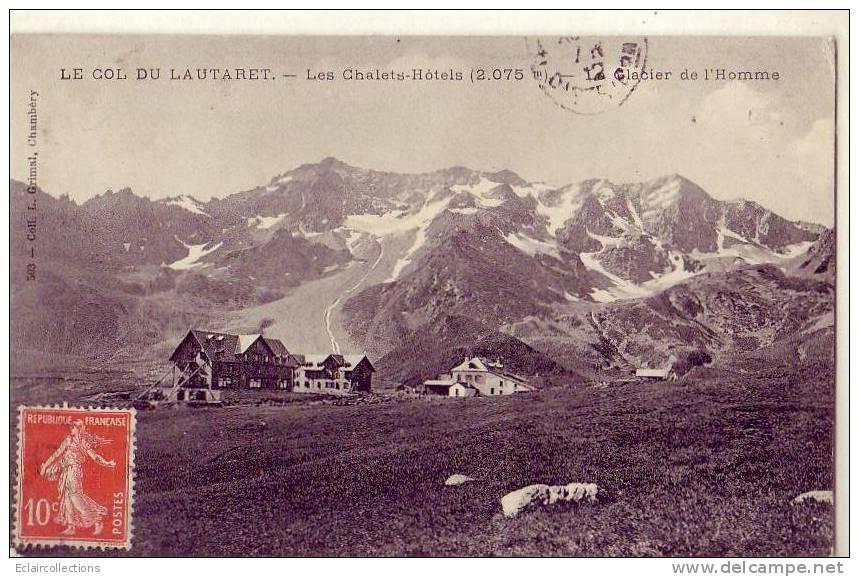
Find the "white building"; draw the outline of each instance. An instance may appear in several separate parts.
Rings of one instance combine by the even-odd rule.
[[[669,367],[667,368],[659,368],[655,369],[647,368],[638,368],[635,373],[636,377],[649,380],[663,380],[676,381],[678,377],[674,369]]]
[[[429,380],[424,382],[424,393],[456,397],[487,396],[497,396],[534,391],[524,378],[504,371],[503,365],[499,361],[493,362],[479,357],[465,358],[463,362],[452,369],[449,374],[440,375],[438,379]]]
[[[477,391],[474,387],[457,382],[450,379],[450,375],[442,375],[441,378],[424,381],[423,385],[425,394],[429,394],[442,396],[459,397],[469,397],[476,396]]]

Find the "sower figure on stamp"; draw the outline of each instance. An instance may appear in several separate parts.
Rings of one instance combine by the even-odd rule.
[[[40,474],[50,480],[58,479],[59,507],[55,519],[58,524],[65,524],[65,529],[61,532],[66,535],[73,535],[77,527],[93,527],[93,535],[99,535],[103,527],[102,520],[107,513],[107,508],[99,504],[85,493],[83,487],[83,462],[89,457],[101,466],[111,468],[115,467],[115,461],[107,460],[95,452],[96,448],[111,442],[85,430],[83,421],[77,419],[72,426],[70,433],[51,456],[41,465]]]

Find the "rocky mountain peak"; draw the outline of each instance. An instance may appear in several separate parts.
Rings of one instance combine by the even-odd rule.
[[[99,195],[94,196],[84,202],[82,206],[102,206],[107,205],[114,206],[123,203],[137,203],[141,201],[150,202],[149,198],[136,195],[130,187],[124,187],[116,191],[109,189]]]
[[[516,173],[508,169],[504,169],[493,173],[487,173],[486,176],[492,181],[513,186],[526,186],[530,183],[528,183]]]

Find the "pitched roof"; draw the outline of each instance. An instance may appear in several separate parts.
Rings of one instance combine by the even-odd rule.
[[[275,356],[286,360],[285,365],[294,368],[300,365],[300,361],[296,360],[296,355],[291,354],[281,340],[264,337],[262,338],[272,351]]]
[[[351,369],[355,367],[365,360],[369,366],[371,371],[375,371],[375,368],[370,361],[366,354],[352,354],[348,355],[341,355],[344,361],[344,367],[347,369]]]
[[[335,353],[308,353],[304,354],[299,354],[291,355],[301,364],[309,365],[313,367],[321,367],[327,360],[332,359],[334,365],[348,369],[352,369],[365,359],[370,366],[371,370],[375,369],[365,354],[356,354],[346,355]]]
[[[229,361],[235,360],[235,353],[238,342],[238,336],[229,334],[195,329],[190,332],[201,346],[207,357],[214,359]]]
[[[230,362],[236,361],[236,355],[243,353],[255,342],[261,338],[261,334],[245,335],[237,335],[197,329],[193,329],[189,332],[200,345],[208,358],[215,360]],[[275,346],[279,345],[278,349],[287,350],[280,340],[263,338],[264,343],[274,355],[280,355],[276,351]]]
[[[321,367],[323,362],[332,355],[329,353],[307,353],[300,355],[296,355],[296,359],[298,356],[302,357],[302,364],[308,364],[312,367]]]
[[[503,364],[499,361],[491,361],[484,357],[474,356],[476,357],[467,358],[460,364],[451,369],[451,372],[456,371],[473,370],[490,373],[503,378],[512,380],[523,385],[527,384],[527,379],[517,375],[507,372],[503,370]]]
[[[479,356],[467,357],[462,363],[461,363],[451,370],[477,370],[487,372],[495,372],[499,375],[502,370],[504,365],[499,361],[493,361],[485,357]]]
[[[239,354],[243,353],[252,345],[263,335],[259,334],[247,334],[243,335],[239,334],[241,335],[237,335],[238,339],[238,343],[237,348],[235,352]]]
[[[527,384],[527,379],[517,375],[508,372],[494,371],[490,371],[491,373],[501,377],[515,381],[521,384]]]
[[[478,357],[489,370],[496,369],[500,370],[503,369],[503,363],[499,360],[494,361],[485,357]]]
[[[278,339],[264,337],[265,342],[274,353],[275,355],[283,357],[289,355],[289,353],[283,342]]]
[[[479,357],[466,358],[462,363],[451,369],[452,371],[461,370],[477,370],[486,372],[488,369],[486,365]]]
[[[522,380],[520,381],[516,381],[515,386],[517,391],[521,389],[527,390],[530,391],[534,391],[538,390],[534,386],[527,383],[527,381]]]

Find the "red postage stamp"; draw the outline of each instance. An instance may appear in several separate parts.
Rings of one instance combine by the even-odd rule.
[[[35,545],[130,549],[132,533],[134,443],[135,409],[32,407],[19,407],[15,539],[16,546]]]

